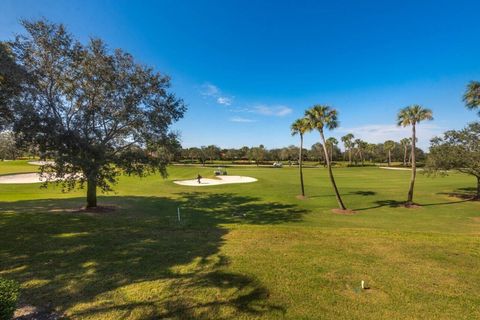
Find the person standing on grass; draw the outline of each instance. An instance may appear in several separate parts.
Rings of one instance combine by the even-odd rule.
[[[198,173],[197,178],[198,184],[201,184],[201,180],[202,176],[199,174]]]

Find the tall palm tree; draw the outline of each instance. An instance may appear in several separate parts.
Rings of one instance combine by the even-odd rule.
[[[406,205],[410,205],[413,204],[413,197],[414,187],[416,175],[416,166],[415,151],[417,138],[416,137],[416,125],[422,121],[427,120],[433,120],[432,111],[419,105],[412,105],[404,108],[400,110],[397,116],[397,125],[405,127],[410,125],[412,128],[411,153],[412,161],[412,172],[409,191],[407,200]]]
[[[308,121],[304,118],[300,118],[302,119],[297,119],[291,126],[291,132],[292,136],[295,135],[299,134],[300,138],[299,160],[299,170],[301,186],[301,194],[303,198],[305,195],[303,176],[302,166],[303,158],[302,152],[303,150],[303,137],[305,133],[309,130],[309,125]]]
[[[402,145],[404,149],[404,151],[403,166],[406,166],[407,164],[407,159],[408,147],[410,144],[410,139],[408,138],[404,138],[400,140],[401,147]]]
[[[388,155],[388,165],[390,168],[391,164],[391,152],[394,148],[395,146],[395,142],[391,140],[386,140],[384,144],[384,150],[387,151]]]
[[[352,149],[354,144],[353,142],[354,136],[352,133],[348,133],[348,134],[342,137],[341,138],[342,142],[343,142],[345,147],[345,151],[348,151],[349,159],[349,164],[353,163],[352,162]]]
[[[338,189],[336,185],[331,166],[330,158],[328,156],[328,152],[326,146],[326,142],[324,134],[324,129],[332,130],[338,127],[337,111],[328,106],[324,105],[315,105],[309,109],[305,111],[305,117],[308,121],[309,125],[309,130],[316,130],[319,132],[324,151],[325,157],[327,164],[330,180],[334,189],[336,196],[337,201],[339,206],[341,210],[347,210],[340,196]]]
[[[326,141],[330,148],[330,162],[333,162],[333,158],[334,146],[338,145],[338,141],[337,139],[333,137],[329,137]]]
[[[468,85],[465,93],[463,97],[463,101],[464,101],[467,108],[472,110],[475,109],[479,109],[479,117],[480,115],[480,82],[478,81],[471,81]]]
[[[364,152],[367,147],[367,142],[364,141],[360,139],[355,139],[354,143],[357,148],[357,154],[359,155],[362,166],[364,165]]]

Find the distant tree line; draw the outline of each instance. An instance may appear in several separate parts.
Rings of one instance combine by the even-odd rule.
[[[263,164],[275,162],[285,162],[296,163],[299,159],[300,147],[292,145],[285,147],[268,149],[263,145],[250,147],[246,146],[239,148],[221,148],[215,145],[198,147],[182,148],[176,151],[172,156],[175,160],[190,163],[208,164],[217,161],[244,162],[259,164]],[[326,142],[329,156],[331,161],[347,161],[352,165],[362,165],[378,163],[401,162],[404,166],[409,166],[411,162],[410,140],[406,138],[398,142],[392,141],[387,141],[384,143],[370,143],[357,139],[353,140],[345,145],[345,151],[341,150],[335,138],[329,138]],[[325,158],[322,143],[315,143],[309,148],[302,148],[302,157],[304,161],[315,162],[321,164],[325,164]],[[416,159],[421,162],[424,161],[426,156],[423,150],[416,148]]]

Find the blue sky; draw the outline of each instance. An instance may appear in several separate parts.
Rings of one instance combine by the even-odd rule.
[[[435,120],[421,125],[419,131],[419,146],[426,148],[431,137],[448,129],[459,128],[478,118],[475,113],[465,109],[460,98],[469,80],[480,80],[480,25],[478,21],[479,1],[206,1],[51,1],[1,0],[0,5],[0,40],[11,39],[14,34],[22,31],[17,20],[44,17],[54,22],[63,22],[75,36],[84,41],[91,36],[102,37],[113,48],[119,47],[133,54],[137,60],[171,76],[174,91],[190,106],[187,115],[174,127],[181,132],[183,146],[196,146],[214,144],[224,147],[252,146],[262,144],[269,148],[297,144],[297,139],[290,136],[289,126],[307,108],[315,103],[328,104],[339,110],[341,127],[327,135],[338,137],[350,132],[371,142],[382,142],[388,139],[400,140],[410,132],[395,126],[395,115],[401,107],[416,103],[433,109]],[[319,135],[312,133],[306,137],[307,145],[315,143]]]

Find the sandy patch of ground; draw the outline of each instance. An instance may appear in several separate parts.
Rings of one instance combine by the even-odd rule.
[[[189,186],[205,186],[218,185],[227,184],[244,183],[248,183],[255,182],[258,180],[252,177],[242,176],[218,176],[218,179],[202,178],[200,185],[196,179],[188,180],[178,180],[173,182],[180,185]]]
[[[45,180],[41,178],[39,173],[27,173],[23,174],[17,174],[0,176],[0,184],[23,184],[40,183],[45,181]]]
[[[49,164],[53,164],[55,162],[51,161],[29,161],[28,164],[34,165],[41,166]]]
[[[379,167],[380,169],[395,170],[407,171],[411,171],[411,168],[407,168],[395,167]],[[421,171],[424,169],[420,168],[417,168],[417,171]]]
[[[336,214],[345,215],[352,215],[356,214],[356,212],[352,210],[348,209],[343,210],[341,209],[332,209],[332,212]]]

